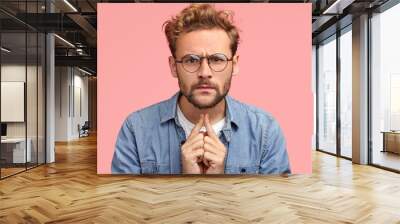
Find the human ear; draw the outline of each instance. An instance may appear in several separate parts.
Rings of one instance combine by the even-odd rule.
[[[235,55],[233,58],[232,63],[233,68],[232,71],[232,75],[238,75],[239,73],[239,64],[238,66],[239,55]]]
[[[174,78],[177,78],[177,69],[174,57],[173,56],[169,56],[169,65],[171,73]]]

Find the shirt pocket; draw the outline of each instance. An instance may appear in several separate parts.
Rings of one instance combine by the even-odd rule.
[[[243,166],[229,166],[225,168],[225,173],[228,174],[258,174],[260,169],[259,165],[247,165]]]

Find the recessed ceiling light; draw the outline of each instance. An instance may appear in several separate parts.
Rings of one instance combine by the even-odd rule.
[[[1,47],[1,51],[3,51],[7,53],[10,53],[12,51],[4,47]]]
[[[69,0],[64,0],[64,1],[73,11],[78,12],[78,10],[69,2],[67,1]]]
[[[89,72],[78,67],[78,71],[79,70],[84,73],[89,75],[92,76],[93,74]]]
[[[342,14],[344,9],[354,2],[356,0],[337,0],[332,4],[322,13],[323,15],[332,14]]]
[[[53,35],[68,45],[74,48],[75,48],[75,45],[74,45],[70,42],[60,36],[56,34]]]

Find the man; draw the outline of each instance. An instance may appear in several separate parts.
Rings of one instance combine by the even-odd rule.
[[[230,14],[224,11],[218,11],[212,6],[208,4],[192,4],[170,20],[165,23],[165,32],[172,55],[169,59],[170,69],[173,77],[178,79],[180,91],[170,99],[132,113],[124,122],[119,132],[112,164],[112,173],[155,174],[253,174],[257,173],[266,174],[277,174],[290,173],[290,167],[284,137],[278,123],[267,113],[257,108],[241,103],[227,95],[230,88],[232,76],[239,73],[237,49],[239,38],[238,29],[233,25]]]

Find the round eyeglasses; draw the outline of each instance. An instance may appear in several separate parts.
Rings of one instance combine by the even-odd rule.
[[[217,53],[212,55],[206,56],[201,56],[192,54],[188,54],[184,56],[183,56],[181,60],[175,60],[176,63],[181,63],[185,71],[192,73],[196,72],[200,69],[201,65],[203,59],[207,59],[208,64],[211,70],[215,72],[219,72],[223,71],[227,67],[228,61],[232,61],[233,57],[229,59],[227,56],[221,53]]]

